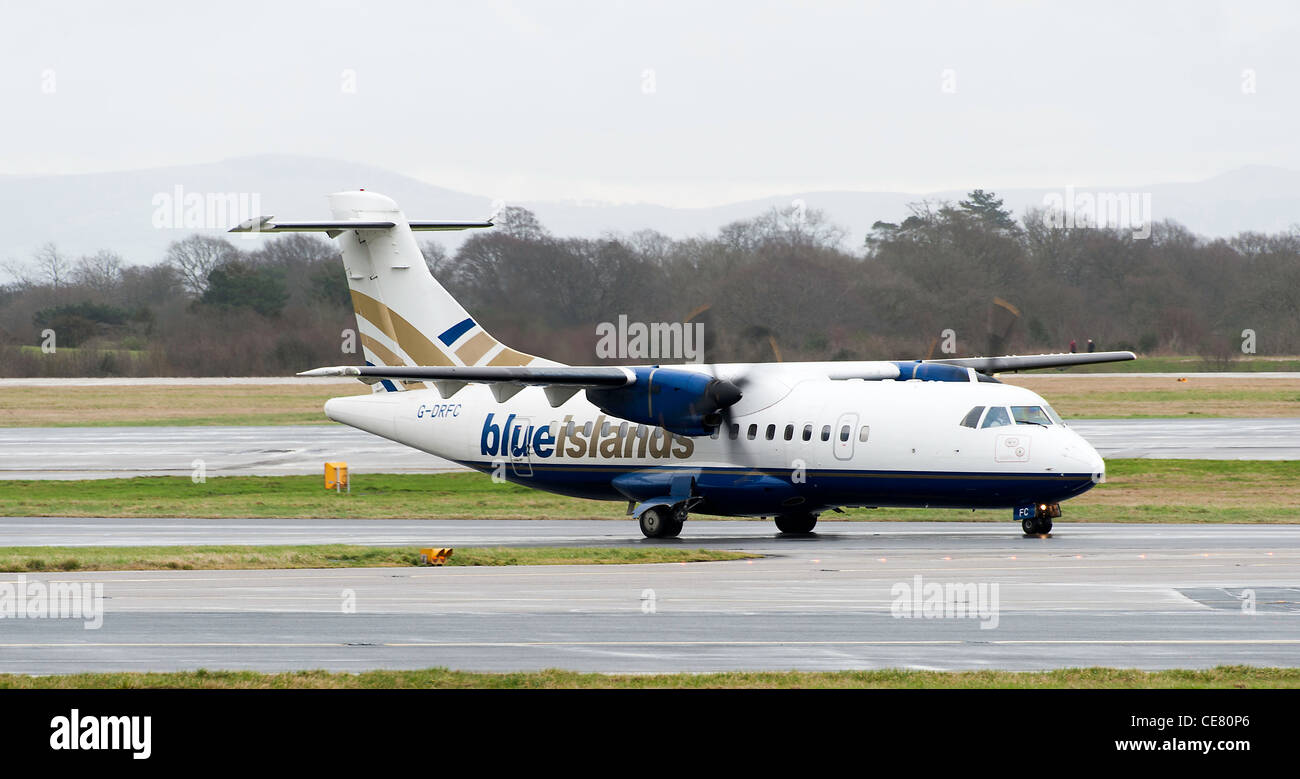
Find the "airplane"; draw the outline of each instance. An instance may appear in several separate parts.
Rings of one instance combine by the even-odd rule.
[[[781,534],[811,534],[821,513],[852,507],[916,507],[932,509],[1010,509],[1026,535],[1047,535],[1062,503],[1104,481],[1105,465],[1098,453],[1035,392],[999,382],[994,373],[1135,359],[1129,351],[917,360],[568,366],[511,348],[496,339],[432,277],[413,232],[492,228],[492,221],[410,221],[389,197],[358,189],[327,196],[333,219],[300,223],[255,216],[231,232],[323,232],[339,242],[366,364],[317,368],[298,375],[355,377],[371,385],[371,394],[332,398],[323,406],[327,418],[517,484],[581,498],[625,502],[646,538],[676,538],[691,514],[772,518]]]

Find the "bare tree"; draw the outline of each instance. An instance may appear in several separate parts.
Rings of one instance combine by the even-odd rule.
[[[0,270],[7,274],[12,278],[14,286],[21,289],[28,289],[36,285],[38,281],[33,275],[29,266],[23,263],[10,259],[0,262]]]
[[[77,283],[100,290],[111,290],[116,288],[122,279],[123,262],[121,256],[110,250],[101,250],[92,255],[84,256],[79,259],[73,271],[72,275]]]
[[[442,245],[432,240],[427,240],[419,244],[421,253],[430,272],[437,278],[441,279],[449,270],[451,259]]]
[[[57,289],[67,282],[71,273],[72,265],[69,259],[64,255],[60,254],[54,243],[46,243],[35,252],[34,259],[38,274],[46,283]]]
[[[209,273],[217,267],[237,258],[240,252],[235,246],[225,239],[194,234],[183,240],[174,242],[168,248],[165,261],[175,268],[187,293],[194,297],[200,297],[207,289]]]
[[[533,212],[525,208],[514,206],[507,206],[496,217],[494,221],[497,229],[491,232],[499,234],[503,233],[512,237],[524,240],[542,240],[549,237],[549,233]]]

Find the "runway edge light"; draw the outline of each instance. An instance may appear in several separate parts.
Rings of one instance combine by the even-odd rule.
[[[421,565],[444,565],[446,561],[452,554],[454,550],[453,548],[421,548],[419,552]]]
[[[324,465],[324,485],[327,490],[333,489],[337,492],[341,491],[345,488],[350,494],[350,481],[348,471],[348,467],[346,462],[326,462]]]

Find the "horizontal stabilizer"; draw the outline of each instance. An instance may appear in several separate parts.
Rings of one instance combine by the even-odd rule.
[[[929,363],[936,363],[968,368],[984,373],[1005,372],[1133,360],[1137,357],[1132,351],[1110,351],[1108,352],[1044,354],[1040,355],[961,358],[925,360]]]
[[[252,233],[265,232],[269,233],[292,232],[326,232],[332,237],[348,230],[375,230],[395,227],[397,223],[393,221],[355,220],[276,222],[273,216],[261,216],[246,220],[228,231],[234,233]],[[408,221],[409,228],[414,231],[450,231],[493,227],[493,221],[424,221]]]

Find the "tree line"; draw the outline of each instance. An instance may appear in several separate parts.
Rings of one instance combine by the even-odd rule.
[[[596,361],[597,324],[616,321],[704,322],[707,361],[874,359],[1064,350],[1070,341],[1145,353],[1199,354],[1220,365],[1239,352],[1246,330],[1260,354],[1300,353],[1300,228],[1273,234],[1246,232],[1222,240],[1199,237],[1172,220],[1155,223],[1146,239],[1120,228],[1060,227],[1041,210],[1032,208],[1016,220],[993,194],[977,190],[959,203],[920,202],[899,222],[877,221],[862,246],[847,246],[845,232],[816,210],[772,210],[705,235],[675,239],[651,230],[589,238],[555,236],[525,208],[503,210],[494,229],[473,234],[451,253],[433,239],[420,245],[432,273],[499,339],[529,352],[576,364]],[[7,376],[214,375],[279,375],[321,365],[360,362],[345,331],[356,328],[341,262],[332,242],[306,233],[277,236],[243,247],[222,238],[195,234],[171,244],[161,262],[132,265],[109,249],[74,259],[47,244],[27,263],[5,266],[14,280],[0,288],[0,374]]]

